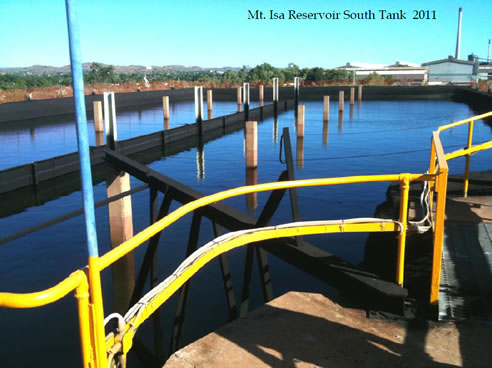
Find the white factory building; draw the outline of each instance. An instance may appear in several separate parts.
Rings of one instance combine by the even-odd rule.
[[[368,79],[369,75],[374,72],[382,76],[390,76],[397,82],[403,81],[414,84],[425,84],[427,81],[427,68],[421,66],[417,64],[401,61],[397,61],[394,65],[384,64],[374,64],[358,62],[347,62],[345,65],[338,68],[353,71],[355,75],[355,80],[358,81]]]
[[[429,73],[428,82],[429,85],[456,84],[469,85],[476,77],[477,70],[473,61],[469,61],[457,59],[451,56],[446,59],[444,59],[423,63],[422,66],[428,68]]]

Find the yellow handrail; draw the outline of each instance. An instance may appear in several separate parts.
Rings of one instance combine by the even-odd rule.
[[[379,175],[357,176],[333,178],[313,179],[267,183],[240,187],[213,194],[188,203],[182,206],[173,212],[142,231],[123,243],[119,246],[111,250],[99,258],[99,270],[102,270],[133,250],[141,244],[183,216],[201,207],[232,197],[251,193],[283,189],[316,186],[325,186],[345,184],[401,181],[406,175],[409,181],[430,181],[434,180],[433,175],[419,174],[394,174],[392,175]]]
[[[13,308],[34,308],[43,306],[54,302],[62,298],[72,291],[74,291],[81,283],[85,277],[85,273],[81,270],[77,270],[68,277],[55,286],[43,291],[23,294],[15,293],[0,293],[0,307]]]
[[[464,186],[463,191],[465,199],[468,195],[469,181],[469,174],[471,154],[487,149],[492,148],[492,141],[491,141],[475,146],[472,145],[472,141],[474,125],[474,121],[482,119],[489,117],[492,117],[492,111],[475,116],[442,126],[439,127],[437,131],[438,134],[443,131],[449,129],[466,124],[468,124],[468,131],[467,144],[466,148],[455,151],[446,155],[446,160],[450,160],[459,157],[466,156],[465,170],[464,177]]]
[[[483,119],[488,117],[492,117],[492,111],[488,112],[480,115],[478,115],[465,119],[452,123],[445,125],[439,127],[437,131],[439,133],[445,130],[452,128],[469,123],[469,122]]]

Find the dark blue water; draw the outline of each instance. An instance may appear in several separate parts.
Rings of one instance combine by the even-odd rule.
[[[431,132],[439,126],[474,115],[467,105],[450,102],[426,102],[420,101],[386,102],[366,101],[351,112],[348,104],[341,120],[333,103],[326,135],[322,120],[322,103],[307,102],[303,162],[297,160],[296,177],[304,178],[411,172],[422,173],[428,168]],[[79,216],[0,247],[0,290],[16,292],[34,291],[50,287],[87,262],[83,217]],[[71,296],[46,308],[26,311],[0,309],[0,356],[5,367],[29,366],[39,362],[52,366],[77,366],[79,359],[78,332],[75,303]],[[150,167],[204,193],[211,193],[246,184],[244,133],[240,131],[205,144],[202,166],[196,148],[150,163]],[[385,200],[386,184],[375,183],[298,190],[301,219],[334,219],[373,216],[375,207]],[[226,306],[218,262],[212,262],[197,274],[191,285],[183,341],[188,342],[226,323]],[[258,125],[258,183],[275,181],[285,166],[279,162],[279,141],[283,127],[289,127],[295,158],[300,144],[295,137],[293,111],[280,114],[276,121],[268,119]],[[81,193],[76,192],[7,218],[0,219],[0,233],[5,236],[81,206]],[[191,218],[190,214],[164,231],[159,248],[159,273],[161,280],[171,273],[184,258]],[[289,290],[301,290],[334,293],[329,287],[270,256],[274,294],[278,296]],[[362,261],[365,235],[311,236],[307,240],[355,263]],[[142,119],[135,113],[127,112],[128,123],[118,115],[120,138],[127,137],[158,130],[161,123],[161,109],[157,107],[140,112]],[[149,221],[148,190],[132,196],[135,232],[145,228]],[[108,218],[107,207],[96,209],[99,247],[101,254],[109,249]],[[443,132],[441,138],[447,152],[466,145],[467,127],[462,127]],[[229,253],[234,287],[238,299],[242,280],[244,248]],[[269,194],[258,194],[256,209],[247,207],[245,197],[232,198],[225,203],[258,217]],[[175,300],[171,300],[160,311],[167,349],[171,322],[175,309]],[[470,167],[474,171],[489,169],[492,155],[490,150],[473,156]],[[106,316],[112,311],[111,274],[107,271],[102,274]],[[480,121],[475,124],[474,143],[492,139],[491,129]],[[289,201],[285,198],[272,222],[280,223],[291,221]],[[262,303],[256,268],[253,274],[253,294],[251,303],[253,307]],[[212,238],[211,223],[204,219],[199,244],[203,244]],[[147,323],[137,335],[152,346],[151,323]],[[451,173],[463,173],[464,158],[450,162]],[[96,201],[106,197],[106,189],[104,182],[94,187]],[[46,127],[46,137],[62,136],[63,129],[52,131]],[[137,264],[143,255],[142,249],[136,252]],[[138,124],[144,118],[154,123]],[[142,184],[132,178],[132,187]],[[35,146],[50,145],[40,141]],[[194,113],[189,107],[191,120]],[[231,104],[232,113],[236,104]]]

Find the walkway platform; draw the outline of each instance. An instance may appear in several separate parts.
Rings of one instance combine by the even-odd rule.
[[[459,320],[463,319],[485,321],[492,326],[492,196],[474,196],[467,198],[448,198],[446,211],[445,234],[443,248],[443,258],[439,304],[439,319],[444,320]]]
[[[490,327],[451,322],[439,323],[423,321],[408,322],[365,318],[367,312],[338,304],[323,295],[298,292],[289,292],[251,313],[246,317],[235,321],[174,353],[165,364],[164,368],[253,367],[358,367],[489,367],[492,360],[490,345],[492,334]]]

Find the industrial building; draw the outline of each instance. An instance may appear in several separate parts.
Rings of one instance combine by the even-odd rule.
[[[461,60],[449,55],[448,59],[444,59],[427,62],[422,64],[423,67],[427,67],[429,75],[428,80],[428,84],[432,85],[447,84],[455,84],[470,85],[475,78],[476,73],[475,63],[472,61]]]
[[[420,85],[427,83],[427,69],[416,64],[407,62],[397,61],[394,65],[382,64],[374,64],[355,62],[348,62],[343,66],[338,68],[355,72],[354,73],[354,77],[355,81],[361,81],[369,78],[370,74],[375,73],[384,76],[392,77],[396,83],[401,82]]]

